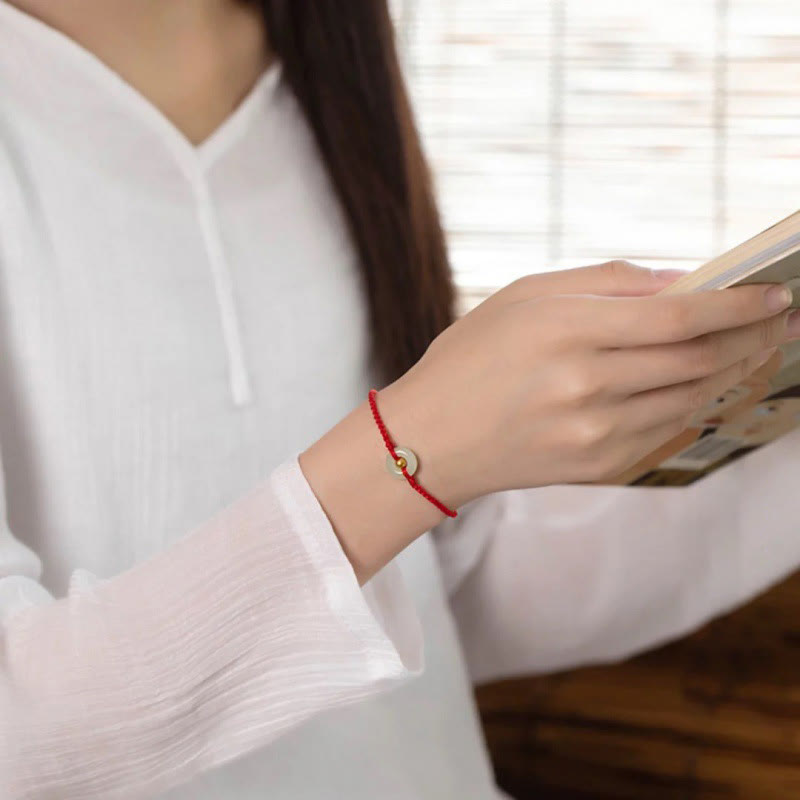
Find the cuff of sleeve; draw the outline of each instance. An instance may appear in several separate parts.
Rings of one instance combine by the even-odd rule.
[[[0,522],[0,624],[6,623],[13,614],[31,606],[45,604],[54,599],[38,580],[43,569],[38,555],[13,536],[4,517]],[[0,489],[0,499],[3,493]],[[2,470],[0,466],[0,479]]]
[[[14,614],[36,605],[44,605],[53,601],[52,595],[37,581],[24,575],[11,575],[0,579],[0,625],[7,623]]]
[[[361,642],[371,678],[377,682],[415,677],[424,671],[424,641],[419,617],[398,565],[392,560],[361,587],[329,519],[300,468],[298,453],[277,466],[270,475],[270,482],[284,512],[299,536],[307,555],[324,582],[324,591],[327,603],[333,614]]]

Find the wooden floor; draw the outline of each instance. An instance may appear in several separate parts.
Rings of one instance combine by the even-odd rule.
[[[800,800],[800,577],[800,572],[744,608],[716,621],[691,637],[617,666],[586,669],[547,678],[515,680],[480,688],[477,695],[500,785],[519,800],[723,800]]]

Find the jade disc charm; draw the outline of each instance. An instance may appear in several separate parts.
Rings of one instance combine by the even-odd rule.
[[[414,452],[406,447],[394,447],[395,451],[398,457],[399,464],[393,459],[391,453],[387,453],[386,460],[386,468],[388,472],[396,477],[404,478],[403,472],[401,466],[405,467],[409,475],[413,475],[416,471],[418,467],[418,460]]]

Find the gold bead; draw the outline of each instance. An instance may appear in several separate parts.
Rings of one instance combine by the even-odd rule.
[[[395,462],[400,469],[404,468],[407,466],[407,462],[405,458],[404,457],[400,457]]]

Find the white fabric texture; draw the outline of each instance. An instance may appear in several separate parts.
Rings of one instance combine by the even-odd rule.
[[[70,799],[161,796],[171,788],[191,800],[313,797],[494,798],[493,782],[431,543],[421,539],[361,588],[301,470],[295,456],[364,399],[373,381],[367,364],[368,333],[354,250],[307,128],[276,67],[268,70],[229,119],[199,147],[194,147],[150,104],[81,46],[6,3],[0,3],[0,430],[6,504],[0,546],[0,591],[3,621],[0,669],[0,797]],[[402,683],[409,685],[403,696],[364,701]],[[422,627],[431,646],[422,676]],[[298,739],[285,733],[310,717]]]
[[[498,798],[470,691],[470,680],[614,659],[686,632],[785,575],[800,559],[790,461],[799,436],[791,436],[687,491],[555,488],[504,492],[473,501],[409,547],[361,589],[299,465],[296,456],[365,398],[374,381],[367,360],[369,333],[354,248],[305,123],[276,66],[268,70],[229,119],[199,147],[192,146],[156,108],[78,44],[0,0],[0,440],[4,473],[0,568],[0,798],[86,800],[158,796],[175,800],[309,799],[484,800]]]

